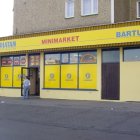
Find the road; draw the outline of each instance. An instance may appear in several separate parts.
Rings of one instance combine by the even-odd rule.
[[[28,100],[23,100],[19,98],[8,98],[0,97],[0,140],[140,140],[140,103],[134,102],[123,102],[91,101],[80,101],[58,100],[42,99],[32,98]]]

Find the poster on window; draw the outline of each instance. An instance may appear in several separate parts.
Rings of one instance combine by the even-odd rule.
[[[30,56],[29,57],[29,65],[32,66],[39,66],[40,64],[40,55],[32,55]]]
[[[20,64],[21,66],[25,66],[26,64],[26,56],[20,56]]]
[[[12,67],[1,67],[1,87],[12,87]]]
[[[2,57],[2,66],[12,66],[13,64],[13,57]]]
[[[45,68],[45,88],[60,88],[60,65],[46,65]]]
[[[45,54],[45,65],[50,64],[60,64],[60,54]]]
[[[79,66],[72,64],[74,65],[62,65],[61,68],[61,88],[68,88],[77,89],[77,67]]]
[[[95,51],[91,52],[83,52],[79,53],[79,57],[80,63],[97,63],[97,52]]]
[[[96,89],[97,87],[97,64],[80,64],[79,67],[79,89]]]
[[[19,57],[14,57],[14,66],[19,66],[20,64],[20,57],[18,56]]]

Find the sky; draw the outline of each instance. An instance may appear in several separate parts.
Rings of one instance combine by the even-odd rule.
[[[9,36],[13,34],[13,6],[14,0],[0,0],[0,37]]]

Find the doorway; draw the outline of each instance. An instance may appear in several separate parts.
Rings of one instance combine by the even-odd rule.
[[[23,83],[25,76],[28,76],[30,80],[31,84],[29,94],[29,96],[40,96],[40,83],[39,72],[39,68],[31,68],[27,67],[29,68],[25,67],[22,67],[21,72],[22,77],[21,78],[21,96],[23,96]]]
[[[115,100],[119,100],[120,96],[120,53],[119,49],[103,49],[102,52],[102,99]]]

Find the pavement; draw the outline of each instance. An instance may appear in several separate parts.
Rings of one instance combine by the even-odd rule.
[[[29,98],[31,99],[24,100],[21,98],[12,98],[0,97],[0,140],[140,140],[140,102],[123,102],[101,101],[87,101],[65,100],[41,99],[33,97]]]

